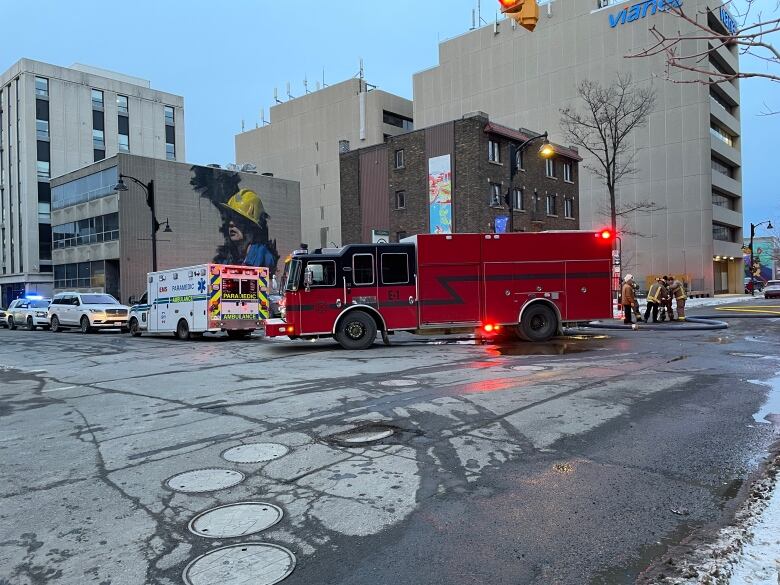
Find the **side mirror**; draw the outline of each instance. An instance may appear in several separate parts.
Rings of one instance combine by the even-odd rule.
[[[313,272],[309,269],[307,269],[304,274],[304,286],[307,292],[308,292],[311,287],[313,283],[314,277]]]

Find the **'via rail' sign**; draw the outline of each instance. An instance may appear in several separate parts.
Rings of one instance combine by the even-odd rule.
[[[610,28],[614,28],[619,24],[624,24],[627,22],[632,22],[647,16],[648,12],[653,15],[658,11],[665,11],[671,8],[678,8],[682,6],[682,0],[646,0],[633,5],[629,8],[625,8],[614,14],[609,15]]]

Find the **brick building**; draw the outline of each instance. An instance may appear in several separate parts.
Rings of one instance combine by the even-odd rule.
[[[554,144],[555,156],[547,161],[537,154],[542,140],[529,144],[520,157],[513,156],[516,147],[537,133],[524,130],[520,131],[492,123],[486,114],[479,112],[453,121],[387,138],[383,144],[343,153],[340,158],[342,239],[344,244],[370,241],[380,237],[393,241],[417,233],[454,232],[535,231],[579,228],[578,181],[578,163],[581,159],[576,150]],[[512,218],[505,197],[508,190],[512,206]],[[445,193],[442,204],[435,203],[439,193]]]

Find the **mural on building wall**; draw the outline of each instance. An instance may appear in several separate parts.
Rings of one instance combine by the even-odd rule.
[[[239,173],[211,167],[193,166],[190,184],[219,211],[222,222],[219,230],[224,239],[224,243],[218,247],[212,261],[218,263],[268,267],[274,274],[279,257],[275,240],[270,240],[268,222],[270,216],[265,212],[261,198],[256,192],[240,187],[241,177]]]
[[[429,227],[430,233],[439,233],[448,234],[452,233],[452,184],[450,154],[437,157],[430,158],[428,162],[429,170],[428,174],[429,190]]]
[[[754,243],[753,266],[753,275],[756,280],[761,280],[764,282],[774,279],[774,269],[776,261],[775,252],[771,244],[760,243]],[[750,257],[749,248],[745,248],[744,259],[744,273],[745,277],[751,277],[750,264]]]

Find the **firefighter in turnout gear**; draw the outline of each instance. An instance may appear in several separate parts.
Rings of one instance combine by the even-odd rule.
[[[652,323],[658,323],[658,312],[660,307],[665,304],[668,298],[668,293],[666,287],[664,286],[663,279],[659,277],[649,288],[647,296],[647,308],[645,312],[644,318],[646,322],[649,322],[649,318],[652,311]]]
[[[633,275],[629,274],[624,279],[624,283],[622,287],[621,296],[621,301],[624,311],[624,324],[632,324],[632,311],[637,314],[637,321],[642,321],[642,317],[638,314],[638,302],[635,295]]]
[[[668,287],[670,295],[674,297],[676,303],[677,315],[677,320],[685,320],[685,304],[687,297],[683,283],[678,279],[669,276],[669,283]],[[671,298],[670,303],[671,305]]]

